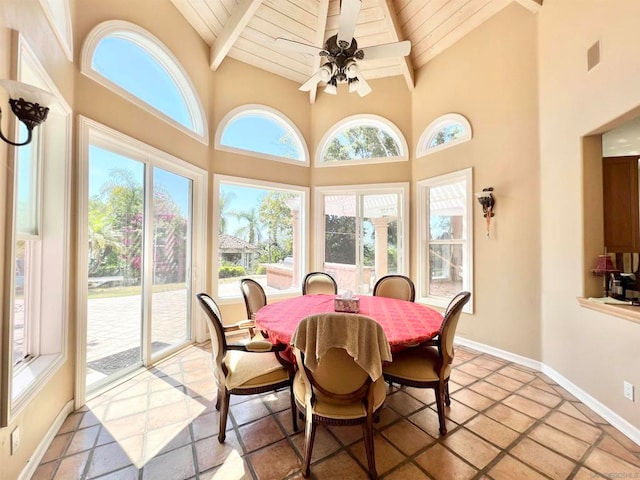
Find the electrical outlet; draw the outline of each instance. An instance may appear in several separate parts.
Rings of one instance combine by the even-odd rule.
[[[624,388],[624,394],[625,398],[630,399],[628,400],[634,401],[634,385],[629,382],[625,381],[623,382]]]
[[[20,444],[20,432],[19,427],[17,427],[12,431],[11,436],[11,455],[14,455],[18,449]]]

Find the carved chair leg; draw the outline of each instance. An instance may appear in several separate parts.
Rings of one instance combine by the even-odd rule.
[[[445,435],[447,433],[445,421],[444,401],[445,391],[445,387],[443,382],[439,382],[437,387],[435,387],[435,391],[437,410],[438,415],[439,419],[439,430],[441,435]]]
[[[222,402],[220,415],[219,422],[219,430],[218,440],[221,444],[225,441],[226,435],[226,425],[229,407],[230,400],[230,396],[229,392],[225,389],[224,394],[222,394]]]
[[[310,473],[310,466],[314,440],[315,436],[315,432],[316,426],[312,419],[313,415],[309,411],[306,415],[305,442],[304,460],[303,462],[302,473],[303,477],[307,478]]]
[[[374,441],[373,434],[373,420],[371,415],[368,415],[365,423],[363,423],[365,450],[368,464],[369,472],[369,477],[372,479],[377,479],[377,475],[375,463]]]
[[[449,388],[449,379],[447,379],[445,385],[445,405],[450,407],[451,403]]]

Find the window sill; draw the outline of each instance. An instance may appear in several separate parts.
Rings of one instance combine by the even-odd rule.
[[[640,306],[603,304],[591,301],[587,298],[577,297],[580,306],[586,308],[617,317],[637,323],[640,323]]]
[[[19,370],[13,378],[11,411],[13,416],[18,413],[25,405],[33,399],[39,390],[54,373],[62,362],[63,358],[61,354],[49,354],[39,356]]]

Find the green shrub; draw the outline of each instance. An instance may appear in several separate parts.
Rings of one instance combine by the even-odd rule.
[[[219,278],[226,278],[237,277],[247,275],[243,266],[235,265],[222,265],[219,270]]]
[[[266,268],[264,265],[260,265],[256,268],[256,272],[254,272],[258,275],[262,275],[266,274]]]

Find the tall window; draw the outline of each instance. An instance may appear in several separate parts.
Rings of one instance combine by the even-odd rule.
[[[408,185],[403,184],[339,187],[319,187],[316,192],[316,222],[317,242],[320,246],[316,263],[318,269],[330,273],[337,282],[339,290],[365,294],[370,293],[377,279],[384,275],[397,273],[408,275],[408,194]]]
[[[470,123],[464,116],[454,113],[450,113],[437,118],[423,132],[418,142],[417,153],[417,157],[421,157],[464,142],[471,140],[472,136],[472,132]]]
[[[352,116],[340,121],[329,130],[320,142],[318,152],[319,166],[327,166],[408,160],[407,145],[403,135],[395,125],[382,117],[367,114]]]
[[[244,277],[251,277],[260,283],[268,296],[301,291],[302,274],[306,269],[307,259],[306,248],[307,242],[308,190],[307,188],[215,175],[215,194],[217,199],[218,229],[216,262],[219,298],[229,298],[241,296],[239,280]]]
[[[276,110],[262,105],[244,105],[229,112],[221,121],[217,131],[215,144],[217,149],[285,162],[308,165],[309,159],[307,148],[301,133],[292,121]]]
[[[462,290],[472,291],[472,232],[471,213],[472,209],[471,198],[472,173],[471,168],[418,182],[419,204],[419,228],[420,236],[419,259],[420,270],[419,277],[419,296],[422,301],[439,306],[446,306],[452,297]],[[471,306],[465,306],[465,311],[471,311]]]
[[[163,43],[145,30],[131,23],[120,21],[107,21],[94,28],[87,37],[81,55],[81,71],[85,74],[203,142],[208,143],[208,136],[204,111],[193,86],[182,66]]]
[[[0,423],[5,426],[38,391],[45,379],[65,362],[66,324],[68,304],[69,220],[69,201],[70,157],[68,149],[70,134],[70,110],[23,38],[19,37],[18,43],[19,81],[50,91],[59,100],[52,104],[46,121],[34,129],[31,143],[14,149],[13,190],[12,232],[10,254],[7,264],[12,270],[9,298],[11,309],[9,334],[3,340],[2,350],[11,352],[10,357],[4,356],[3,362],[10,360],[9,365],[2,365],[10,375],[3,378],[0,387],[3,396]],[[21,140],[26,138],[26,130],[21,123],[14,134]]]

